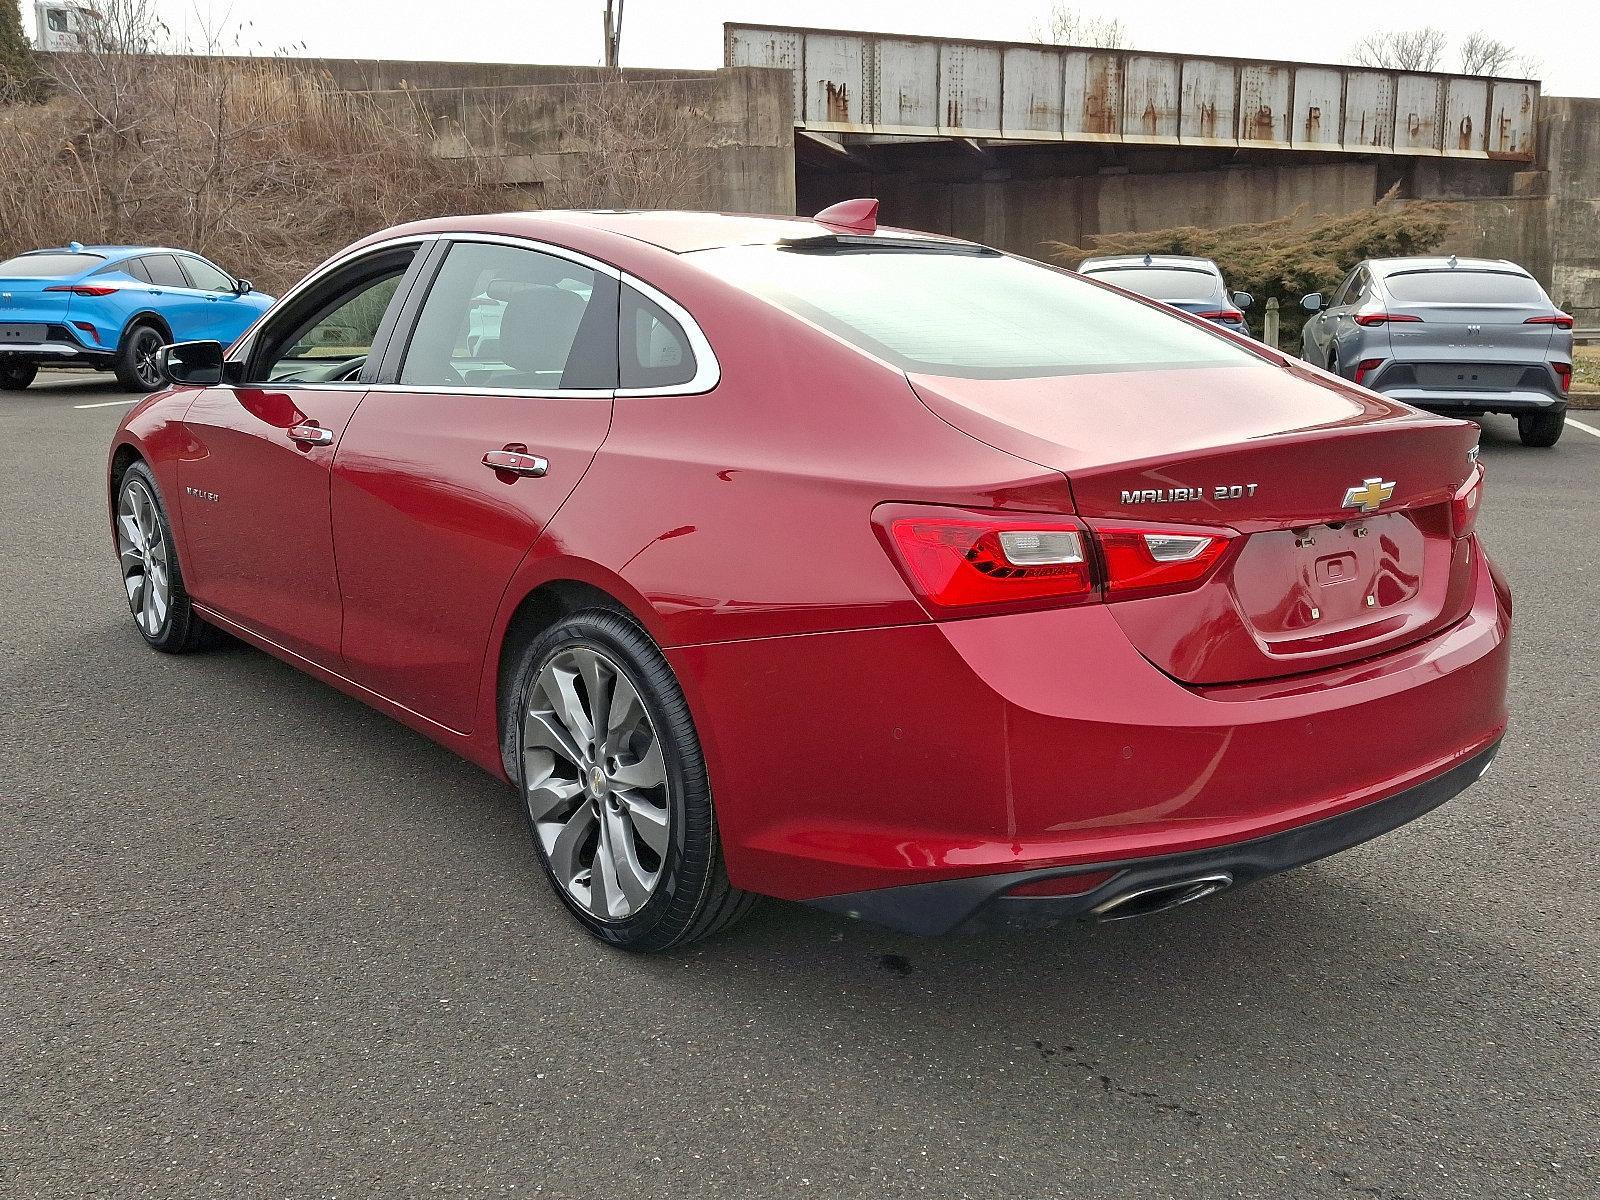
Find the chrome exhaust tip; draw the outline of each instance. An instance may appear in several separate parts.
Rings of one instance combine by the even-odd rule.
[[[1230,887],[1234,880],[1230,872],[1213,872],[1181,880],[1157,884],[1120,893],[1102,902],[1091,910],[1091,918],[1098,922],[1125,920],[1164,912],[1218,893]]]

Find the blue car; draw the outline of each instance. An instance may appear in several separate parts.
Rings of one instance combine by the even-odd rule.
[[[204,258],[190,252],[157,247],[89,246],[73,243],[64,248],[32,251],[0,263],[0,389],[19,390],[31,384],[40,365],[74,365],[114,372],[124,389],[150,392],[163,384],[155,356],[164,344],[192,339],[231,343],[271,305],[273,298],[254,292],[249,281],[237,279]]]

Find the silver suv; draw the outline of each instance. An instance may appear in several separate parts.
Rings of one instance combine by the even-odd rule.
[[[1253,299],[1249,293],[1238,291],[1229,292],[1220,268],[1212,260],[1190,256],[1145,254],[1094,257],[1083,260],[1077,268],[1078,272],[1181,309],[1237,333],[1249,336],[1243,311],[1251,306]]]
[[[1353,269],[1329,301],[1320,292],[1305,296],[1301,304],[1311,313],[1302,330],[1303,359],[1407,404],[1456,415],[1499,413],[1515,415],[1523,444],[1544,447],[1555,445],[1563,429],[1572,368],[1572,318],[1556,309],[1538,282],[1522,268],[1505,260],[1448,258],[1368,259]]]

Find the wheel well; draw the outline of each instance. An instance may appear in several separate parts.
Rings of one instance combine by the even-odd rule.
[[[524,650],[546,630],[565,617],[587,609],[603,609],[615,612],[643,628],[637,617],[617,598],[595,586],[575,580],[555,580],[537,587],[521,601],[508,624],[500,649],[497,673],[496,709],[503,765],[508,775],[515,779],[514,738],[508,746],[508,731],[504,724],[505,695],[512,682],[508,676]]]
[[[141,325],[149,325],[156,329],[169,344],[174,339],[170,327],[163,318],[154,312],[144,311],[136,314],[127,321],[123,329],[122,338],[126,338],[131,331]]]
[[[113,455],[111,465],[110,490],[113,497],[115,497],[123,476],[134,462],[144,462],[143,458],[133,446],[124,444],[117,447]]]

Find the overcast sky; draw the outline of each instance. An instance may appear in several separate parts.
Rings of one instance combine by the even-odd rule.
[[[1077,5],[1082,13],[1120,16],[1133,46],[1141,49],[1317,61],[1346,61],[1352,42],[1368,31],[1434,25],[1451,35],[1452,51],[1443,69],[1454,69],[1454,43],[1473,30],[1484,30],[1541,60],[1539,75],[1548,94],[1600,95],[1600,2],[1585,0],[1527,6],[1494,0],[1344,0],[1336,4],[1295,1],[1239,4],[1190,0],[1141,0],[1134,2]],[[326,56],[593,64],[601,58],[601,0],[153,0],[175,30],[195,23],[196,11],[217,26],[245,27],[245,44],[261,53],[291,46],[306,54]],[[722,64],[722,21],[787,24],[1000,39],[1027,39],[1032,24],[1050,9],[1050,0],[626,0],[622,63],[628,66],[710,67]],[[31,23],[32,0],[23,3]]]

